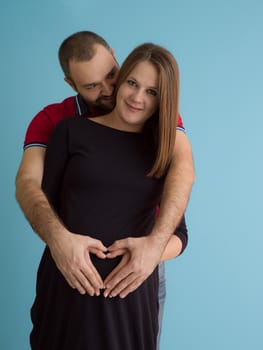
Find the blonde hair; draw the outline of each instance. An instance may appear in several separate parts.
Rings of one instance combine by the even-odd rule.
[[[133,50],[125,60],[120,70],[115,92],[116,94],[121,84],[127,79],[127,78],[130,73],[135,67],[139,63],[143,61],[147,61],[154,65],[157,70],[159,77],[159,84],[158,88],[159,94],[159,106],[158,110],[146,123],[144,127],[145,131],[150,129],[153,137],[155,136],[155,144],[154,144],[156,151],[155,159],[152,167],[147,176],[159,178],[165,174],[172,159],[174,150],[176,133],[176,129],[178,117],[179,91],[179,72],[178,65],[173,55],[166,49],[158,45],[151,43],[144,43]]]

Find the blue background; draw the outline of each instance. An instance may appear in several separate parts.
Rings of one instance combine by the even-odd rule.
[[[263,167],[262,163],[263,93],[263,2],[259,0],[244,1],[240,0],[217,1],[201,0],[126,1],[48,0],[0,1],[1,102],[1,175],[0,198],[1,207],[0,302],[0,348],[4,350],[28,349],[28,334],[31,327],[29,311],[34,295],[36,272],[43,246],[24,218],[14,198],[14,180],[22,154],[23,138],[29,121],[42,107],[73,94],[64,82],[57,58],[57,50],[62,40],[73,32],[86,29],[95,31],[104,36],[114,49],[120,63],[135,46],[145,41],[151,41],[165,46],[173,52],[179,63],[181,75],[181,91],[180,110],[193,148],[197,177],[187,212],[190,240],[187,251],[179,258],[167,263],[167,286],[168,292],[161,349],[170,350],[232,350],[263,349],[262,327],[263,323],[262,232],[262,189]]]

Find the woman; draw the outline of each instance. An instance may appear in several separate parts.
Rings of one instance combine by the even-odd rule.
[[[132,51],[125,61],[120,71],[116,89],[116,105],[112,112],[92,119],[76,118],[67,118],[60,123],[52,136],[47,150],[42,188],[61,219],[70,231],[89,236],[101,242],[104,247],[108,247],[115,241],[123,238],[144,236],[149,233],[154,223],[156,207],[160,201],[165,176],[174,151],[176,127],[176,117],[178,113],[179,76],[177,64],[170,52],[159,46],[152,44],[143,44]],[[70,287],[56,267],[48,248],[46,248],[40,264],[37,280],[37,294],[32,310],[33,329],[31,335],[31,348],[41,350],[87,350],[155,350],[158,327],[158,270],[156,269],[138,289],[124,298],[105,298],[102,293],[98,296],[81,295]],[[95,251],[86,257],[91,259],[97,271],[104,281],[120,261],[120,257],[105,259],[102,253]],[[161,259],[171,258],[170,248]]]

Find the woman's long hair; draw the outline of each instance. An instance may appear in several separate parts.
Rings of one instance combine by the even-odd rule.
[[[159,178],[165,174],[168,168],[173,156],[175,144],[176,130],[178,115],[179,93],[179,72],[177,63],[173,55],[166,49],[158,45],[151,43],[146,43],[139,46],[132,51],[126,59],[121,67],[115,91],[117,93],[120,86],[127,78],[130,73],[135,67],[139,63],[143,61],[147,61],[154,65],[157,70],[159,83],[158,89],[159,97],[159,104],[157,112],[146,122],[144,127],[145,135],[151,134],[154,141],[154,147],[156,151],[155,159],[152,167],[148,174],[151,177]]]

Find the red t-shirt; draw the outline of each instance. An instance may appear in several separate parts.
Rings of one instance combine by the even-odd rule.
[[[99,111],[91,108],[84,103],[80,95],[68,97],[60,103],[51,104],[47,106],[42,110],[33,118],[28,127],[25,138],[24,143],[24,149],[34,146],[46,147],[48,143],[49,138],[52,132],[56,126],[60,121],[66,117],[75,116],[95,117],[95,116],[99,115]],[[182,119],[179,114],[177,128],[183,130],[184,130]]]

